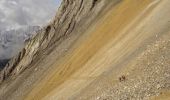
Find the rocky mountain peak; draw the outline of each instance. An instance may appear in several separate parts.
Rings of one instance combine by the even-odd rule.
[[[45,54],[46,54],[50,51],[59,44],[59,41],[67,38],[67,36],[68,36],[75,31],[74,34],[81,30],[81,31],[86,29],[95,19],[99,13],[103,10],[104,6],[108,3],[108,1],[98,0],[63,0],[54,19],[50,24],[38,31],[37,32],[35,36],[34,36],[30,39],[26,40],[26,45],[20,53],[11,60],[9,62],[6,66],[1,72],[1,74],[0,78],[1,82],[9,76],[17,75],[29,66],[33,61],[33,60],[38,58],[39,59]],[[83,27],[75,30],[75,26],[76,27],[81,25],[83,25]],[[84,21],[85,18],[89,20]],[[38,57],[36,56],[39,55]]]

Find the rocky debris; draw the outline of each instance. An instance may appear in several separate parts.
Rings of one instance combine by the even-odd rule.
[[[95,19],[100,12],[102,11],[106,4],[107,4],[111,1],[101,0],[63,0],[60,7],[59,8],[57,14],[54,19],[54,21],[50,23],[50,24],[38,31],[37,30],[37,35],[28,40],[27,41],[25,48],[15,57],[11,60],[10,61],[6,66],[0,73],[0,83],[10,76],[15,76],[22,72],[25,69],[36,59],[37,60],[41,59],[44,54],[48,54],[50,52],[47,52],[53,50],[53,48],[57,46],[58,41],[64,39],[69,35],[75,31],[80,34],[82,33],[78,32],[81,30],[85,30],[85,28],[89,26]],[[74,30],[76,26],[85,26],[83,27],[82,27],[78,30],[78,28],[75,29],[77,30]],[[75,32],[73,33],[75,34],[76,32]],[[85,21],[83,20],[86,19]]]
[[[126,80],[126,78],[123,74],[120,78],[119,76],[119,81],[121,82]]]
[[[128,75],[128,80],[127,80],[124,82],[120,81],[118,84],[111,86],[103,91],[102,94],[98,94],[96,100],[149,100],[150,97],[155,96],[162,94],[161,90],[163,90],[170,89],[170,67],[169,69],[170,63],[170,40],[159,40],[153,45],[148,46],[148,49],[140,55],[137,59],[137,63],[131,67],[135,66],[134,67],[134,68]],[[124,77],[120,77],[122,81],[123,78]]]

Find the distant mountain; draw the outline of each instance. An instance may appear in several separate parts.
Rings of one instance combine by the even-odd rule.
[[[40,29],[40,27],[38,26],[27,26],[29,27],[24,27],[17,29],[6,30],[4,31],[5,30],[0,30],[0,60],[3,59],[8,59],[12,57],[20,51],[20,49],[24,47],[24,41],[31,37],[35,32],[36,31]]]
[[[2,70],[7,63],[8,63],[9,59],[3,59],[5,60],[0,60],[0,70]]]

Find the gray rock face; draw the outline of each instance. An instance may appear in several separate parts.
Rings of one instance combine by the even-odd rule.
[[[42,29],[37,32],[37,35],[30,39],[26,41],[26,45],[20,53],[11,60],[9,62],[4,69],[0,73],[0,83],[4,81],[9,76],[15,76],[22,72],[24,69],[28,68],[30,64],[39,59],[44,55],[49,53],[52,52],[54,47],[59,44],[58,40],[64,40],[68,36],[71,34],[77,34],[75,33],[81,34],[81,31],[86,29],[95,19],[98,15],[103,9],[106,5],[109,6],[110,2],[111,1],[105,0],[63,0],[63,1],[59,9],[57,14],[54,19],[55,20]],[[82,26],[84,27],[74,29],[78,26]]]

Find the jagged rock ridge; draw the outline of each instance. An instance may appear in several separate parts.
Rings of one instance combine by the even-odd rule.
[[[80,25],[84,25],[83,26],[81,29],[81,30],[85,30],[85,29],[97,16],[103,9],[104,5],[108,3],[108,1],[96,0],[86,0],[88,1],[80,0],[74,0],[76,1],[70,0],[63,0],[63,1],[53,22],[37,32],[37,35],[32,38],[33,39],[28,40],[26,45],[24,49],[20,52],[18,56],[15,57],[11,60],[9,62],[1,73],[0,80],[1,82],[6,78],[9,76],[17,75],[21,72],[28,67],[28,65],[34,60],[32,59],[36,59],[36,55],[41,55],[37,58],[39,59],[40,58],[42,53],[48,52],[49,49],[53,49],[53,47],[55,47],[58,41],[63,39],[67,37],[74,29],[76,27]],[[84,23],[83,18],[86,17],[92,17],[85,21]],[[90,15],[93,14],[93,16]]]

